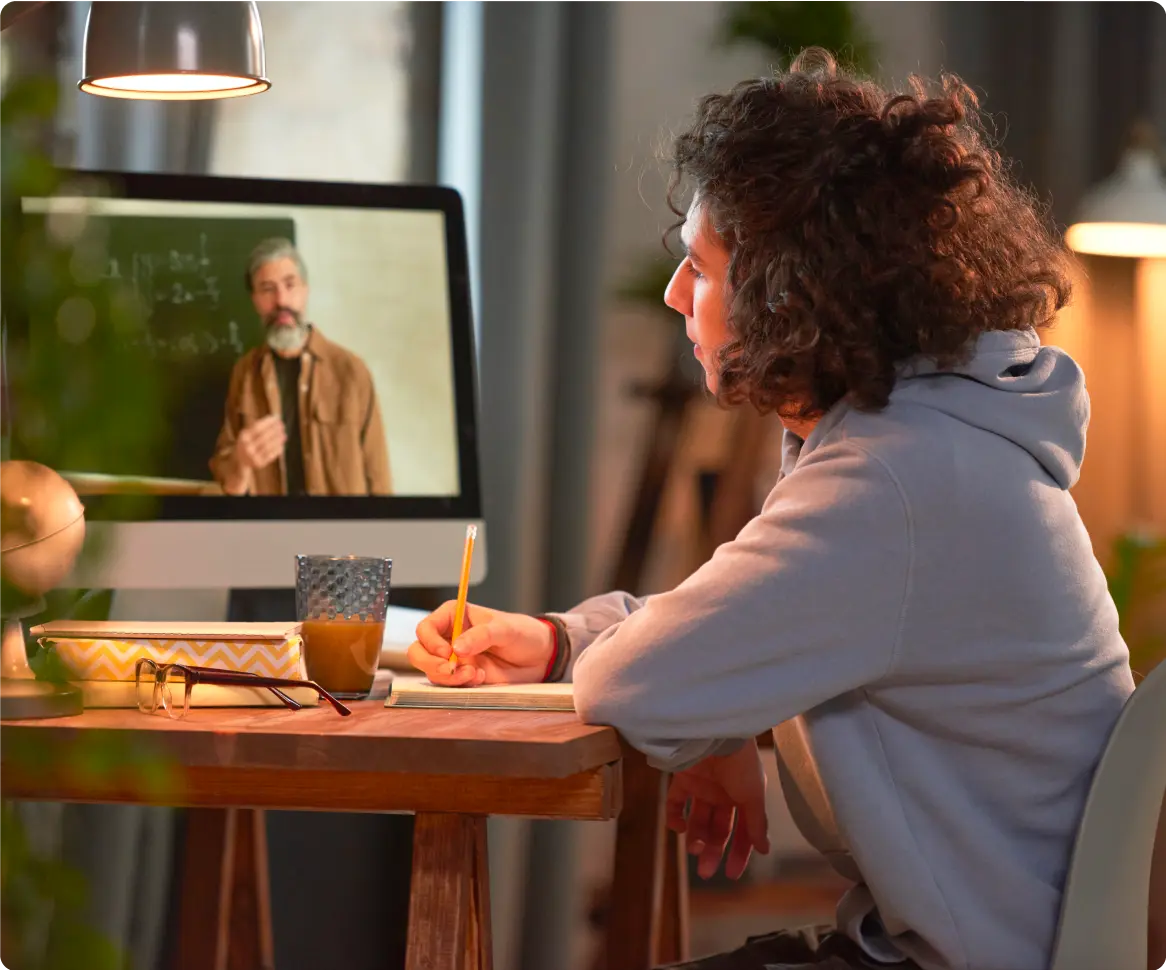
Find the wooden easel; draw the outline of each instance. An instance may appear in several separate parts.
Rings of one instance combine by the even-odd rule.
[[[629,393],[656,401],[656,413],[619,556],[608,588],[640,593],[644,570],[656,530],[659,510],[694,406],[702,394],[700,386],[683,372],[677,355],[668,373],[658,385],[633,384]],[[663,818],[621,818],[617,838],[642,844],[634,856],[654,859],[662,869],[662,903],[645,898],[644,905],[655,905],[658,918],[651,939],[642,942],[649,965],[689,959],[688,870],[684,839],[667,829]],[[747,407],[734,412],[727,462],[718,476],[708,519],[701,531],[700,557],[703,563],[721,543],[731,540],[756,513],[753,488],[758,473],[765,435],[772,432],[772,423]],[[599,899],[593,921],[604,926],[608,940],[619,938],[619,922],[629,916],[608,911]],[[629,773],[625,785],[667,785],[668,779],[645,766],[638,778]],[[615,872],[612,877],[623,885],[635,873]],[[604,970],[610,965],[601,953],[593,970]]]
[[[683,372],[677,355],[664,379],[656,385],[633,384],[629,390],[633,396],[655,400],[657,409],[622,545],[608,588],[640,593],[644,569],[652,545],[664,492],[673,474],[676,457],[694,405],[704,393],[698,384]],[[719,473],[707,522],[702,530],[700,562],[705,561],[719,545],[732,539],[756,513],[754,490],[766,435],[774,433],[773,419],[745,406],[733,412],[727,461]]]
[[[671,474],[691,407],[701,392],[697,385],[682,373],[678,362],[674,362],[664,380],[656,385],[634,384],[628,389],[631,396],[656,401],[656,413],[619,556],[608,588],[635,593],[640,591],[645,564],[650,551],[662,498]]]

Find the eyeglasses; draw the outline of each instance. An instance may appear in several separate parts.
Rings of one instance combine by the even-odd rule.
[[[313,689],[342,716],[349,716],[352,711],[313,681],[264,677],[248,672],[187,665],[179,663],[159,664],[149,658],[141,658],[136,662],[135,671],[137,706],[142,713],[153,714],[161,707],[172,718],[183,718],[189,711],[191,693],[196,684],[264,688],[271,691],[284,705],[293,710],[299,710],[304,706],[278,688],[284,687]]]

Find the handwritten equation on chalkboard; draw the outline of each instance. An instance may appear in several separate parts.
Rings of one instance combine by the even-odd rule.
[[[155,359],[160,356],[175,357],[190,357],[204,355],[212,355],[230,349],[236,357],[243,353],[245,346],[240,336],[238,324],[232,319],[228,324],[228,333],[224,336],[218,336],[208,330],[185,333],[173,338],[159,337],[147,330],[140,336],[131,340],[130,345],[144,350]]]
[[[145,349],[151,356],[184,357],[216,354],[229,351],[235,356],[242,355],[245,347],[237,320],[228,319],[224,333],[209,329],[184,329],[181,333],[165,334],[158,325],[177,308],[188,308],[193,314],[202,309],[212,316],[221,309],[221,292],[217,275],[207,254],[207,234],[199,233],[198,252],[185,252],[174,249],[157,252],[134,252],[128,261],[111,255],[104,278],[129,283],[138,294],[147,322],[144,332],[130,342],[135,346]]]

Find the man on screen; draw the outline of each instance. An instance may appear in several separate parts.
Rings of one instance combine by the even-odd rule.
[[[391,489],[386,440],[371,374],[361,358],[329,341],[304,317],[309,293],[306,269],[299,252],[289,240],[276,238],[261,242],[250,255],[245,277],[252,301],[265,327],[266,345],[251,349],[233,366],[223,424],[210,465],[212,473],[228,495],[388,495]]]

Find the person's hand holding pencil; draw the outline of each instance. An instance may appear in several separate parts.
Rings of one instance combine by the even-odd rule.
[[[417,639],[408,650],[409,662],[436,684],[444,686],[470,687],[488,683],[535,683],[543,680],[554,653],[554,632],[547,623],[530,616],[493,610],[467,602],[468,580],[476,528],[468,527],[458,599],[446,602],[417,626]]]

